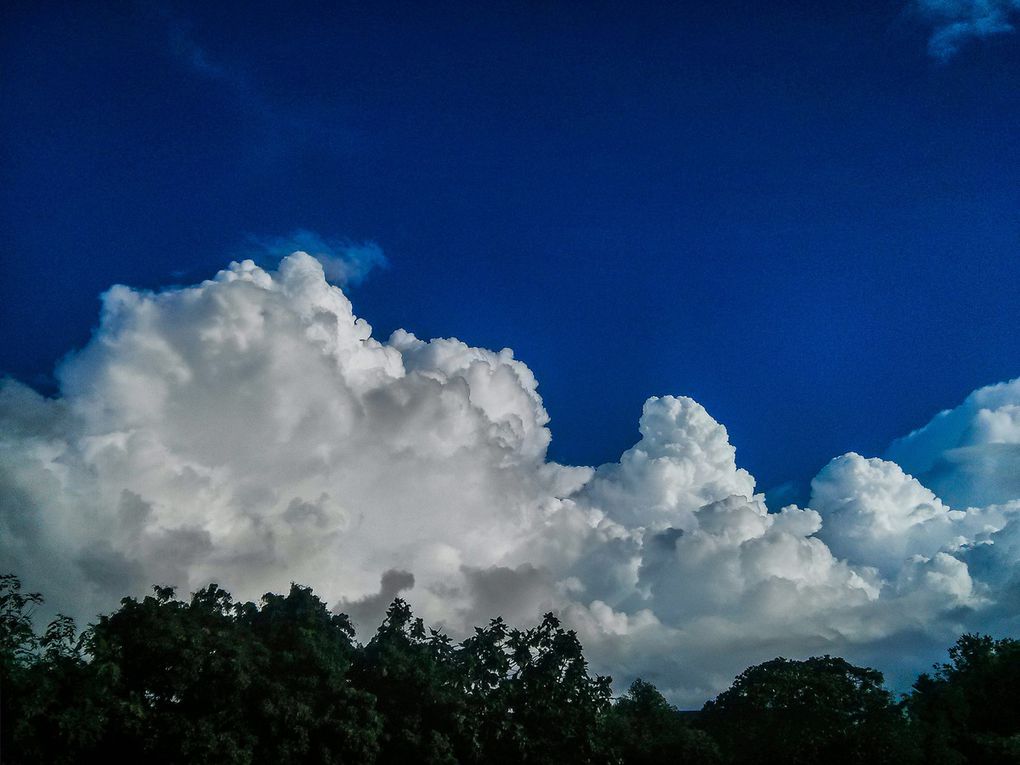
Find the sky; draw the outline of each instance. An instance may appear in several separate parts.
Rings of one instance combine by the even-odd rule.
[[[1020,362],[1020,38],[1017,0],[923,0],[911,3],[444,4],[8,3],[0,12],[0,375],[0,558],[81,618],[158,579],[194,589],[214,577],[250,598],[297,578],[369,622],[395,593],[455,632],[498,612],[525,620],[547,605],[570,617],[600,667],[623,679],[641,673],[685,705],[705,700],[747,664],[779,654],[844,653],[902,678],[928,666],[962,629],[1015,630],[1019,587],[1009,573],[1020,552]]]

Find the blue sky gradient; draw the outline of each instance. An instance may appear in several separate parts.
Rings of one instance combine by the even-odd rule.
[[[572,465],[611,461],[638,438],[634,422],[647,395],[690,394],[727,427],[741,463],[767,488],[808,479],[833,456],[853,449],[869,456],[984,384],[1010,379],[1020,372],[1020,87],[1020,37],[1007,31],[962,42],[953,56],[928,55],[933,19],[902,3],[636,4],[300,4],[12,3],[0,12],[0,232],[0,370],[51,392],[54,361],[85,342],[97,320],[99,294],[115,282],[150,288],[205,279],[257,242],[276,242],[301,229],[327,241],[377,244],[391,265],[350,292],[356,309],[384,337],[398,327],[493,348],[508,346],[534,370],[552,424],[551,458]]]

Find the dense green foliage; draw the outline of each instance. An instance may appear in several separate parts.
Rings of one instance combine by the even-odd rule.
[[[981,762],[990,765],[1020,762],[1020,641],[1010,639],[994,640],[988,636],[964,635],[950,651],[950,663],[936,666],[934,675],[923,674],[919,677],[906,703],[922,734],[925,761],[937,765]]]
[[[612,742],[615,753],[627,765],[652,765],[656,763],[698,763],[713,764],[722,762],[716,743],[702,730],[693,727],[684,720],[682,714],[668,702],[653,685],[638,679],[631,685],[626,694],[617,700],[607,716],[605,731],[608,740]]]
[[[347,616],[332,613],[309,589],[293,585],[287,596],[267,594],[259,605],[235,602],[214,584],[194,594],[188,603],[176,599],[171,588],[160,588],[141,601],[129,598],[78,637],[71,620],[59,617],[41,637],[34,634],[28,613],[40,596],[21,594],[18,580],[9,575],[0,582],[0,649],[2,653],[2,753],[4,763],[75,763],[103,757],[155,763],[543,763],[612,761],[600,731],[610,704],[610,679],[590,676],[577,638],[550,613],[532,630],[511,629],[498,618],[458,645],[413,617],[406,603],[396,599],[375,636],[364,646],[357,645]]]
[[[361,646],[346,615],[332,613],[310,590],[293,584],[288,595],[266,594],[259,604],[237,602],[213,584],[184,601],[162,586],[141,601],[130,598],[79,635],[70,619],[59,617],[38,635],[30,616],[42,598],[21,592],[16,576],[0,576],[1,760],[12,765],[76,763],[102,758],[159,763],[559,763],[691,764],[758,763],[1020,763],[1020,642],[965,634],[950,651],[950,662],[919,678],[912,693],[898,704],[883,686],[881,674],[828,656],[800,661],[776,659],[748,669],[699,714],[678,712],[651,684],[638,680],[614,703],[608,678],[591,675],[576,636],[548,613],[538,626],[522,631],[495,619],[460,643],[424,625],[401,599],[394,600],[375,636]]]
[[[747,669],[737,677],[732,687],[705,705],[704,725],[724,745],[733,763],[808,765],[815,763],[898,763],[910,758],[910,749],[906,721],[883,685],[883,675],[875,670],[856,667],[840,658],[822,656],[799,662],[778,658]]]

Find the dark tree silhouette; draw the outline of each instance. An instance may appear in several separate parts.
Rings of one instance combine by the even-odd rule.
[[[414,617],[406,603],[396,599],[375,637],[365,646],[356,645],[348,617],[331,613],[309,589],[294,585],[286,596],[267,594],[259,604],[234,602],[228,593],[212,584],[182,602],[169,587],[154,587],[154,595],[142,599],[124,598],[118,611],[103,616],[79,638],[72,621],[61,616],[39,637],[31,630],[31,609],[42,600],[37,594],[23,594],[15,576],[0,578],[0,659],[3,671],[2,761],[13,765],[124,759],[149,763],[396,763],[603,762],[600,729],[609,701],[609,678],[591,677],[575,634],[564,630],[550,613],[532,630],[509,629],[498,619],[460,646]]]
[[[612,704],[609,678],[590,674],[578,637],[549,613],[532,629],[514,629],[497,617],[459,644],[414,617],[407,603],[395,599],[371,641],[360,646],[347,616],[332,613],[310,589],[293,584],[286,595],[266,594],[259,603],[237,603],[214,583],[181,601],[168,586],[141,600],[129,598],[79,635],[72,620],[60,615],[38,635],[33,629],[31,615],[42,599],[37,593],[23,593],[15,575],[0,575],[0,761],[12,765],[49,765],[122,760],[157,765],[173,763],[226,763],[235,765],[418,763],[438,765],[570,764],[640,765],[663,762],[687,765],[910,763],[918,760],[944,765],[1020,763],[1020,642],[965,634],[950,651],[951,661],[920,677],[905,704],[894,704],[879,672],[827,656],[800,661],[777,659],[749,668],[692,723],[647,682],[637,680]]]
[[[22,594],[19,580],[14,575],[2,575],[0,579],[0,759],[4,762],[48,762],[58,764],[79,762],[78,752],[91,750],[101,737],[104,720],[100,702],[101,693],[91,667],[84,661],[82,643],[72,620],[65,616],[58,616],[40,636],[35,635],[31,621],[32,610],[43,601],[38,593]]]
[[[693,728],[683,718],[680,712],[666,700],[653,685],[638,679],[633,682],[625,695],[618,699],[609,714],[606,725],[607,739],[616,755],[624,765],[653,765],[659,763],[721,763],[721,756],[715,743],[704,731]]]
[[[951,662],[935,666],[934,674],[921,674],[907,701],[907,707],[921,734],[926,762],[950,765],[961,763],[1020,764],[1020,641],[1009,639],[996,640],[988,636],[965,634],[949,651]]]
[[[259,744],[256,761],[319,763],[370,762],[376,757],[381,723],[372,694],[356,688],[349,675],[357,654],[353,628],[345,615],[330,613],[324,603],[307,588],[293,584],[287,596],[266,594],[259,609],[249,603],[237,608],[237,623],[256,647],[253,681],[248,697],[251,721],[257,732]]]
[[[510,629],[498,618],[464,642],[460,659],[465,679],[480,713],[479,737],[487,762],[500,763],[604,762],[609,756],[604,749],[601,728],[610,703],[610,678],[591,675],[575,632],[563,629],[555,615],[546,613],[540,626],[527,630]]]
[[[884,687],[882,674],[874,669],[856,667],[839,658],[824,656],[801,661],[778,658],[747,669],[737,677],[732,687],[704,706],[704,723],[734,763],[786,764],[901,763],[913,758],[905,717]]]
[[[389,608],[384,621],[373,638],[356,657],[351,680],[358,688],[375,698],[382,723],[380,739],[380,762],[418,762],[435,764],[473,761],[473,730],[466,700],[459,691],[453,657],[454,649],[449,638],[435,630],[427,631],[421,619],[414,618],[410,608],[402,599],[396,599]]]

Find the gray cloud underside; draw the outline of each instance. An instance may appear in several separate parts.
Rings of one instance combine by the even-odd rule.
[[[426,620],[459,634],[497,614],[523,624],[552,609],[578,630],[596,670],[613,674],[620,685],[639,674],[665,689],[678,704],[695,705],[725,687],[743,666],[775,656],[838,653],[889,669],[896,678],[926,668],[963,629],[1016,629],[1020,548],[1020,380],[985,388],[892,446],[884,460],[849,454],[836,458],[815,477],[808,507],[767,508],[752,476],[739,468],[725,429],[689,397],[652,397],[642,408],[639,441],[616,462],[593,469],[548,462],[549,424],[532,372],[510,352],[473,348],[453,339],[421,340],[402,329],[380,342],[314,258],[296,252],[270,272],[244,260],[200,285],[152,293],[116,286],[106,293],[99,327],[89,344],[60,367],[61,396],[48,400],[9,378],[0,387],[0,563],[49,596],[52,608],[86,619],[158,581],[191,591],[212,580],[249,599],[298,581],[312,586],[367,629],[398,593]]]

